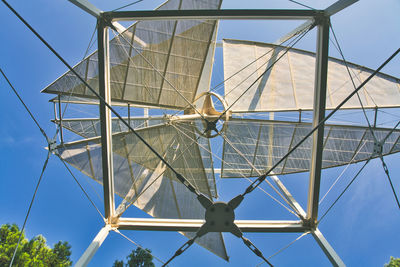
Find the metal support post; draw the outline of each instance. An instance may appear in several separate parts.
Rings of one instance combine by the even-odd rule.
[[[131,111],[130,105],[128,102],[128,124],[131,125],[130,121],[131,119],[130,111]]]
[[[104,192],[105,217],[108,221],[108,223],[111,223],[111,219],[114,215],[115,211],[114,196],[113,162],[112,141],[112,121],[111,112],[101,100],[99,107],[100,107],[100,112],[101,135],[102,153],[103,188]],[[98,53],[99,75],[99,94],[107,103],[111,105],[110,75],[109,74],[109,42],[108,27],[103,22],[101,18],[98,21]]]
[[[61,101],[61,97],[62,96],[58,95],[58,104],[59,120],[59,126],[60,136],[60,140],[61,144],[65,143],[63,141],[63,131],[62,118],[63,114],[62,113]]]
[[[301,123],[302,119],[302,111],[303,110],[299,109],[299,115],[298,122]]]
[[[87,266],[90,261],[107,236],[108,236],[110,229],[111,231],[111,226],[107,224],[101,229],[87,249],[85,250],[84,254],[83,254],[75,265],[75,267],[82,267]]]
[[[322,234],[319,230],[318,227],[315,231],[311,231],[314,238],[317,242],[321,248],[332,264],[333,266],[337,267],[341,267],[346,266],[344,263]]]
[[[329,17],[321,17],[318,23],[316,62],[315,82],[314,93],[313,120],[312,128],[316,127],[325,117],[326,92],[327,84],[328,56],[329,38]],[[312,136],[313,137],[312,154],[310,166],[309,193],[308,197],[307,218],[311,224],[315,224],[317,220],[320,188],[321,171],[322,163],[323,142],[324,134],[324,125],[322,124]]]
[[[376,128],[377,119],[378,113],[378,107],[375,107],[374,110],[375,111],[374,116],[374,121],[373,128]]]

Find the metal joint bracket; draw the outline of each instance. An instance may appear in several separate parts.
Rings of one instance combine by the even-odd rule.
[[[120,216],[114,216],[110,218],[110,223],[111,227],[115,228],[116,229],[118,228]],[[107,225],[107,222],[106,223]]]
[[[205,218],[206,222],[201,229],[202,231],[199,230],[198,235],[201,236],[209,232],[229,232],[233,234],[238,237],[242,237],[242,232],[234,222],[235,216],[234,209],[228,203],[222,202],[215,202],[206,209]]]
[[[377,141],[377,139],[374,143],[373,151],[373,155],[376,155],[381,156],[383,148],[383,146],[384,142],[382,141]]]
[[[98,25],[102,24],[104,26],[109,27],[116,32],[118,32],[118,31],[114,25],[113,26],[112,19],[107,16],[103,15],[106,13],[102,12],[101,12],[99,16],[97,21]]]
[[[321,11],[320,10],[314,18],[314,23],[312,27],[312,28],[318,25],[330,24],[330,16],[329,16],[325,13],[327,12]]]
[[[48,149],[51,153],[55,154],[59,153],[57,151],[58,146],[55,137],[54,139],[48,140]]]
[[[317,229],[317,220],[315,220],[311,218],[309,219],[303,219],[302,221],[303,227],[307,228],[311,231],[315,231],[313,230]]]

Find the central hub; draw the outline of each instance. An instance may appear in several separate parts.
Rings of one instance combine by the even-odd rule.
[[[233,227],[235,226],[234,223],[235,216],[234,211],[227,203],[221,202],[215,202],[206,209],[205,217],[206,223],[209,229],[209,232],[231,232]]]
[[[218,129],[217,128],[217,124],[218,120],[212,121],[206,120],[206,128],[205,132],[214,131],[217,133],[219,133]]]
[[[195,108],[186,110],[184,114],[189,115],[198,113],[202,118],[202,128],[197,128],[199,125],[196,126],[196,130],[204,137],[209,138],[213,138],[219,135],[226,127],[226,123],[229,119],[231,115],[227,104],[223,98],[214,92],[204,92],[197,96],[194,101],[193,104],[194,107],[201,105],[201,98],[205,98],[203,100],[202,106],[199,110]],[[217,105],[217,109],[214,105],[215,102]]]

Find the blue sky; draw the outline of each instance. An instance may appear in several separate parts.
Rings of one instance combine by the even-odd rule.
[[[386,177],[378,160],[373,160],[354,184],[320,225],[320,229],[348,266],[382,266],[392,256],[400,257],[399,245],[400,235],[400,212],[395,203]],[[0,223],[16,223],[21,226],[46,155],[46,142],[2,78],[0,82],[0,120],[3,125],[0,129],[1,170],[0,183]],[[75,263],[104,223],[57,158],[51,157],[27,224],[26,233],[29,238],[42,233],[51,245],[60,240],[67,240],[72,246],[72,259]],[[0,37],[0,65],[48,134],[53,136],[56,127],[49,121],[53,118],[53,106],[47,101],[52,97],[39,92],[66,71],[66,67],[23,26],[2,3],[0,9]],[[331,18],[332,23],[347,60],[375,69],[400,46],[400,2],[393,0],[363,0]],[[40,0],[23,2],[10,0],[11,5],[72,65],[76,64],[84,54],[95,25],[94,19],[67,1]],[[229,38],[272,42],[301,22],[255,22],[232,21],[221,23],[218,39]],[[331,266],[312,236],[306,236],[271,260],[277,266]],[[178,233],[134,231],[124,233],[143,246],[151,249],[156,257],[166,260],[187,240]],[[291,215],[260,193],[254,192],[238,211],[237,217],[241,219],[295,219]],[[115,259],[123,259],[134,246],[119,235],[111,232],[89,266],[111,266]],[[194,245],[172,262],[172,266],[224,266],[228,264],[199,246]],[[300,234],[246,234],[267,257],[297,238]],[[227,234],[225,238],[228,253],[231,257],[230,266],[254,266],[261,261],[234,236]],[[288,1],[245,1],[228,0],[223,3],[223,8],[302,8]],[[305,208],[308,173],[281,177],[284,182]],[[219,182],[221,195],[227,199],[241,193],[247,182],[238,180]],[[320,208],[322,213],[341,191],[361,165],[357,165],[349,168],[340,182]],[[103,208],[102,203],[94,191],[102,195],[101,188],[79,172],[73,170],[98,207]],[[393,155],[385,158],[396,188],[400,192],[399,155]],[[325,192],[343,169],[339,168],[323,172],[321,195]],[[125,5],[128,1],[91,1],[102,10],[109,10]],[[400,78],[400,58],[398,56],[382,71]],[[315,36],[315,30],[299,44],[299,48],[314,50]],[[145,0],[131,8],[152,9],[159,5],[160,1]],[[317,8],[325,8],[334,1],[302,1],[307,5]],[[379,121],[392,120],[391,116],[380,113]],[[144,216],[141,211],[130,210],[129,216]],[[215,83],[222,80],[222,70],[215,75]],[[331,46],[330,54],[338,58],[338,52]]]

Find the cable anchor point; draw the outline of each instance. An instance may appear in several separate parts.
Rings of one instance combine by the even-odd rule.
[[[382,156],[384,141],[379,141],[375,140],[374,143],[373,152],[373,156]]]
[[[47,140],[48,144],[48,148],[49,152],[51,152],[53,154],[57,155],[58,153],[58,148],[57,150],[58,146],[57,143],[56,138],[52,138],[54,139],[49,139]]]

